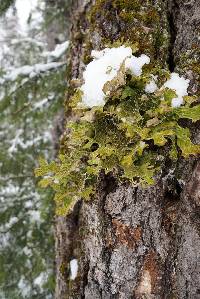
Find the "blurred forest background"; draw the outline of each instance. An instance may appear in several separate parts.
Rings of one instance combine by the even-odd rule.
[[[62,105],[66,88],[65,76],[66,70],[66,53],[68,45],[68,20],[70,1],[62,0],[0,0],[0,295],[0,299],[42,298],[53,299],[54,287],[54,258],[53,217],[53,204],[51,191],[38,188],[33,172],[39,156],[45,156],[49,161],[55,153],[55,146],[56,138],[53,129],[56,125],[56,119],[60,118],[62,113]]]

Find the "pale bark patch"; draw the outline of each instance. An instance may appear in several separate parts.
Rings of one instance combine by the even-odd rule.
[[[146,295],[146,298],[151,298],[151,296],[150,296],[152,291],[151,276],[149,271],[148,270],[144,270],[143,274],[142,275],[141,281],[138,288],[137,293],[139,295]]]

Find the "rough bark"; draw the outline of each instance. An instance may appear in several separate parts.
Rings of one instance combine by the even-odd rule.
[[[67,217],[58,217],[56,223],[57,282],[56,289],[56,299],[74,298],[98,299],[165,298],[196,299],[200,298],[200,271],[199,250],[200,246],[199,223],[200,199],[200,162],[198,158],[192,157],[186,160],[180,158],[176,165],[166,161],[165,167],[157,177],[155,185],[147,188],[133,187],[127,184],[121,184],[110,174],[106,176],[102,173],[99,179],[99,184],[96,196],[91,202],[79,202],[72,214]],[[88,54],[91,50],[104,48],[109,41],[112,43],[120,39],[138,41],[139,47],[139,53],[145,53],[149,54],[153,62],[183,73],[191,79],[190,91],[198,91],[198,75],[196,65],[192,59],[198,52],[199,43],[198,34],[198,26],[200,22],[200,5],[198,0],[194,0],[186,2],[182,0],[126,1],[138,4],[128,9],[139,14],[144,11],[151,16],[144,20],[136,16],[130,21],[125,22],[120,13],[120,1],[103,0],[99,1],[84,1],[79,0],[74,3],[70,59],[69,86],[74,85],[74,79],[81,78]],[[78,278],[70,282],[69,263],[72,258],[77,258],[79,266]],[[194,141],[200,144],[200,125],[188,123],[192,131]]]

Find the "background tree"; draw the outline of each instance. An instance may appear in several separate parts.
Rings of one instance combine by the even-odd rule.
[[[96,193],[90,202],[78,201],[72,213],[66,217],[57,216],[56,227],[56,265],[57,269],[56,284],[56,298],[85,298],[89,299],[102,298],[199,298],[199,268],[198,256],[200,243],[199,232],[199,211],[200,169],[198,157],[194,155],[183,159],[179,154],[175,165],[169,158],[166,147],[161,170],[155,179],[155,184],[147,188],[140,185],[135,187],[128,183],[120,182],[112,172],[107,174],[101,172]],[[190,94],[198,93],[198,70],[199,48],[198,30],[199,18],[198,12],[200,8],[198,1],[185,2],[181,0],[157,1],[147,1],[100,0],[96,1],[74,1],[72,14],[73,24],[71,34],[71,46],[69,60],[69,86],[66,104],[66,112],[67,122],[71,119],[72,115],[68,105],[68,100],[81,80],[86,64],[91,61],[91,50],[98,50],[115,45],[137,45],[135,55],[146,54],[151,58],[152,65],[173,71],[177,71],[190,79]],[[199,122],[193,123],[189,120],[183,119],[179,122],[182,127],[189,127],[192,135],[193,143],[200,143],[200,129]],[[72,277],[75,270],[78,262],[78,277]],[[61,152],[65,152],[64,137],[61,146]],[[159,153],[159,148],[152,148],[155,153]]]
[[[0,298],[5,299],[40,298],[53,298],[54,290],[54,255],[53,222],[54,208],[52,198],[52,192],[48,190],[42,190],[38,187],[33,171],[37,164],[38,157],[43,155],[47,158],[54,158],[59,133],[53,128],[62,122],[62,103],[66,86],[65,75],[66,69],[65,57],[67,46],[67,21],[68,1],[51,1],[51,4],[46,1],[34,1],[34,5],[30,10],[26,20],[20,18],[22,12],[18,10],[22,1],[16,1],[0,1],[0,13],[4,12],[0,20],[1,27],[0,74],[0,201],[0,260],[1,264],[0,275]],[[25,1],[28,7],[32,2]]]

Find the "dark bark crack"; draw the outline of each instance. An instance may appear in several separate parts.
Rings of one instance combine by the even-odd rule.
[[[86,262],[84,265],[84,274],[82,278],[82,285],[81,290],[82,288],[83,292],[81,295],[81,299],[85,299],[85,287],[87,286],[88,282],[88,278],[89,266],[89,262]]]
[[[174,52],[174,47],[176,39],[177,32],[174,21],[174,11],[177,7],[177,5],[176,1],[172,0],[169,0],[168,5],[168,11],[167,15],[169,30],[169,37],[170,35],[169,41],[168,54],[167,63],[170,71],[173,72],[175,68],[175,64],[174,55],[173,50]]]

